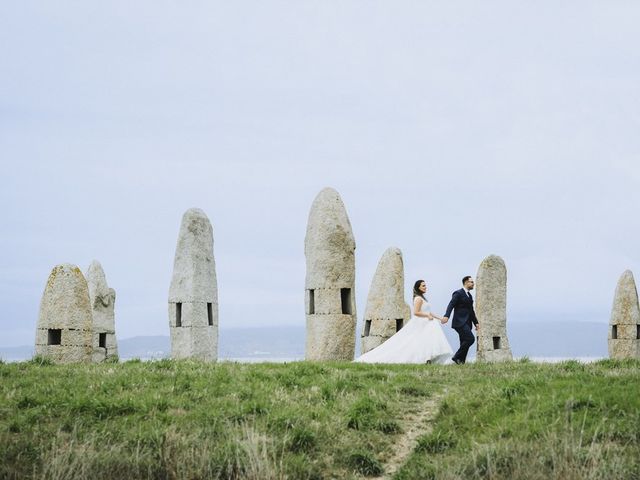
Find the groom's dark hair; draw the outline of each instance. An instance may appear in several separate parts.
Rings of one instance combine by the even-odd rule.
[[[418,297],[418,296],[424,299],[425,298],[423,294],[419,289],[420,285],[425,281],[423,280],[418,280],[414,283],[413,292],[413,298]]]
[[[462,282],[463,286],[466,282],[466,281],[472,278],[471,276],[465,276],[464,278],[463,276]]]

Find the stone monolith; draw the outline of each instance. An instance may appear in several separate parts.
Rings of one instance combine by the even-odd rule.
[[[640,309],[637,290],[633,274],[630,270],[626,270],[621,276],[616,287],[610,321],[610,325],[608,337],[608,349],[610,358],[619,359],[640,359]]]
[[[326,188],[317,195],[310,210],[305,241],[306,271],[306,348],[305,357],[309,360],[352,360],[355,352],[356,317],[355,294],[355,242],[347,212],[338,192],[330,188]]]
[[[364,323],[361,338],[361,354],[365,353],[381,344],[397,332],[411,319],[411,309],[404,301],[404,273],[402,252],[398,248],[392,247],[385,251],[379,262],[370,287],[365,310]]]
[[[213,244],[213,231],[209,219],[201,209],[192,208],[186,211],[182,219],[175,255],[173,274],[169,292],[169,317],[172,358],[179,359],[189,358],[210,361],[217,360],[218,340],[218,296]]]
[[[475,310],[480,328],[478,332],[477,347],[477,361],[494,362],[513,360],[513,358],[507,337],[506,320],[507,282],[507,272],[505,264],[501,257],[494,255],[490,255],[482,261],[478,270],[476,280],[476,293]]]
[[[115,290],[108,286],[104,271],[100,263],[96,259],[90,264],[86,275],[93,317],[93,362],[101,362],[107,359],[116,358],[118,354],[115,330],[115,315],[114,310],[116,295]]]
[[[54,266],[49,276],[41,300],[36,336],[35,354],[50,359],[56,363],[90,362],[92,357],[92,313],[87,282],[81,271],[77,266],[68,264]]]

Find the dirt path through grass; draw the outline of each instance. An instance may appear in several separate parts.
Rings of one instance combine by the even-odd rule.
[[[437,413],[440,402],[448,392],[446,390],[421,402],[414,403],[411,407],[400,420],[404,433],[400,435],[395,444],[393,452],[384,466],[385,473],[381,476],[377,477],[367,477],[373,480],[386,480],[392,478],[393,476],[404,463],[415,447],[418,437],[424,434],[429,433],[432,427],[432,422]]]

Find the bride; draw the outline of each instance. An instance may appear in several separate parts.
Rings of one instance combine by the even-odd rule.
[[[413,294],[413,317],[406,325],[390,338],[380,345],[357,358],[355,362],[372,363],[449,363],[453,352],[445,336],[441,325],[445,320],[431,312],[430,305],[424,295],[428,289],[424,280],[419,280],[414,283]]]

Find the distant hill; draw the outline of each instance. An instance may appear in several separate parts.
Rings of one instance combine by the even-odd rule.
[[[538,322],[532,323],[514,322],[508,325],[509,339],[514,356],[573,358],[586,357],[607,357],[607,324],[591,322]],[[305,328],[300,326],[276,326],[268,327],[221,329],[219,341],[219,359],[240,359],[250,361],[257,361],[271,359],[300,359],[304,358]],[[120,358],[125,359],[136,358],[147,359],[168,357],[170,353],[169,336],[139,336],[118,340]],[[0,347],[0,358],[6,361],[19,361],[31,358],[33,354],[33,346],[20,346],[18,347]],[[445,325],[445,333],[455,350],[458,343],[457,333]],[[469,354],[473,358],[475,350],[475,345]],[[359,340],[356,347],[359,354]]]

